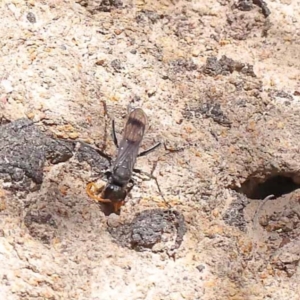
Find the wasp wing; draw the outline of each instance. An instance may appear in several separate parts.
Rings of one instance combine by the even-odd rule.
[[[138,153],[140,144],[143,138],[147,122],[147,118],[145,114],[142,109],[139,108],[134,110],[130,113],[126,123],[124,131],[122,140],[120,144],[119,149],[116,160],[113,165],[113,173],[121,179],[128,181],[130,179],[132,172]]]

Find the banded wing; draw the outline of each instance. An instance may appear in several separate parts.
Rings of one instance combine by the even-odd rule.
[[[119,146],[117,157],[113,165],[113,172],[117,178],[115,178],[119,180],[124,182],[130,180],[132,172],[138,153],[140,144],[143,138],[147,121],[146,115],[142,109],[138,108],[130,113],[126,123],[124,131],[122,140]]]

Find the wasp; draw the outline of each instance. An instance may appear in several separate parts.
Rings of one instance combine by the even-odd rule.
[[[115,123],[113,119],[112,124],[112,130],[114,143],[118,150],[115,160],[112,163],[112,158],[99,150],[98,153],[110,161],[111,169],[105,173],[107,177],[107,183],[101,193],[100,197],[94,195],[92,189],[95,184],[92,182],[87,185],[87,194],[92,198],[98,201],[106,203],[112,203],[114,208],[114,212],[118,213],[122,205],[124,205],[125,199],[128,194],[134,186],[134,182],[132,178],[133,172],[146,174],[155,180],[161,195],[162,195],[157,180],[154,176],[134,168],[137,158],[144,156],[153,151],[161,145],[160,142],[148,149],[139,153],[139,149],[144,135],[147,122],[147,117],[144,111],[140,108],[135,108],[129,113],[120,144],[118,142],[115,129]]]

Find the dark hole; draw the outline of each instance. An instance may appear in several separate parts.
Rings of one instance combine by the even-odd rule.
[[[242,185],[239,191],[244,194],[251,199],[263,199],[270,195],[274,195],[276,199],[281,196],[292,192],[300,187],[300,185],[295,183],[291,177],[279,175],[272,177],[261,183],[255,178],[251,178],[245,181]]]

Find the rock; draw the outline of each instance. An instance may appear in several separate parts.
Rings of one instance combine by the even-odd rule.
[[[121,223],[120,216],[114,213],[113,213],[109,215],[107,219],[107,225],[110,227],[116,228],[116,227],[120,226],[120,221]]]
[[[14,89],[13,89],[11,81],[7,80],[3,80],[2,79],[1,84],[4,89],[5,93],[7,93],[7,94],[12,92]]]
[[[163,210],[156,209],[144,211],[136,216],[131,223],[124,224],[117,227],[109,229],[110,234],[115,238],[117,242],[124,246],[140,251],[165,252],[172,255],[175,250],[179,248],[186,230],[183,216],[176,211],[170,210]]]

